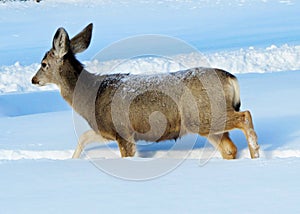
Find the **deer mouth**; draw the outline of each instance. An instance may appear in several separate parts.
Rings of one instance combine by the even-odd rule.
[[[33,76],[31,83],[32,81],[32,84],[40,86],[44,86],[46,84],[44,82],[39,80],[35,75],[34,78]]]

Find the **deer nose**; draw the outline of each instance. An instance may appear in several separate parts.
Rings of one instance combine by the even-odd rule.
[[[35,75],[32,79],[32,84],[39,84],[39,82],[36,76]]]

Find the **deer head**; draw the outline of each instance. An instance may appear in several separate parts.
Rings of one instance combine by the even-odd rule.
[[[56,32],[54,36],[52,44],[52,48],[47,52],[41,62],[41,67],[32,79],[32,83],[41,86],[51,83],[53,83],[60,87],[66,84],[66,79],[62,77],[68,77],[68,79],[76,81],[83,67],[79,61],[75,58],[75,54],[82,52],[87,49],[89,45],[91,40],[93,24],[92,23],[83,29],[83,30],[70,40],[68,34],[64,28],[59,28]]]

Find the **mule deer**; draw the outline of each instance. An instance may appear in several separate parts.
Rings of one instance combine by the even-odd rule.
[[[237,149],[229,136],[229,131],[236,128],[242,130],[247,139],[251,158],[259,158],[259,147],[257,143],[257,138],[253,125],[251,115],[249,111],[240,112],[240,96],[239,87],[236,77],[225,71],[218,69],[200,67],[172,73],[149,75],[118,74],[100,75],[91,74],[84,69],[82,64],[75,58],[75,54],[79,53],[87,49],[90,43],[93,25],[89,24],[84,30],[70,40],[65,28],[59,28],[55,34],[53,41],[52,48],[47,52],[42,60],[40,69],[32,79],[32,83],[41,86],[50,83],[56,84],[60,89],[61,95],[72,107],[78,113],[89,123],[91,130],[86,132],[80,137],[78,145],[72,158],[78,158],[86,144],[97,141],[117,141],[122,158],[135,155],[135,141],[142,140],[157,142],[172,139],[176,139],[188,133],[196,133],[207,138],[212,145],[219,150],[224,159],[236,159]]]

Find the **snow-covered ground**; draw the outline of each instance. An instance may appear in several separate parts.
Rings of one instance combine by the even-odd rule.
[[[213,0],[193,1],[122,1],[45,0],[39,3],[33,1],[21,2],[0,2],[0,42],[0,170],[1,174],[0,193],[0,213],[147,213],[258,213],[281,212],[298,213],[300,209],[298,201],[300,194],[300,101],[299,97],[300,87],[300,4],[296,1],[239,0],[221,1]],[[237,75],[241,86],[242,109],[251,109],[261,148],[261,159],[251,160],[243,134],[239,131],[233,131],[231,135],[239,150],[238,159],[233,161],[222,160],[217,152],[205,165],[200,165],[201,152],[213,152],[211,148],[204,147],[205,139],[199,137],[193,149],[185,161],[170,173],[152,180],[136,182],[119,179],[108,175],[95,166],[89,158],[97,158],[105,164],[110,164],[120,160],[111,155],[111,151],[118,153],[116,143],[112,142],[104,145],[95,143],[88,147],[80,160],[70,159],[76,146],[76,134],[74,130],[72,109],[63,101],[54,85],[38,89],[29,82],[39,66],[39,62],[51,45],[51,39],[57,27],[64,26],[72,36],[90,22],[94,22],[94,33],[91,46],[86,52],[78,56],[84,63],[87,69],[95,72],[105,66],[109,66],[113,61],[100,62],[93,59],[97,52],[115,41],[138,34],[163,34],[181,39],[192,45],[202,52],[209,65],[227,70]],[[139,153],[134,161],[153,159],[163,156],[162,161],[179,160],[183,158],[187,148],[183,146],[168,153],[174,142],[138,146]],[[141,73],[142,67],[151,70],[171,70],[176,68],[163,61],[153,61],[147,57],[127,64],[125,68],[134,73]],[[198,56],[192,53],[180,53],[173,57],[190,67],[199,66]],[[182,138],[184,143],[189,138]]]

